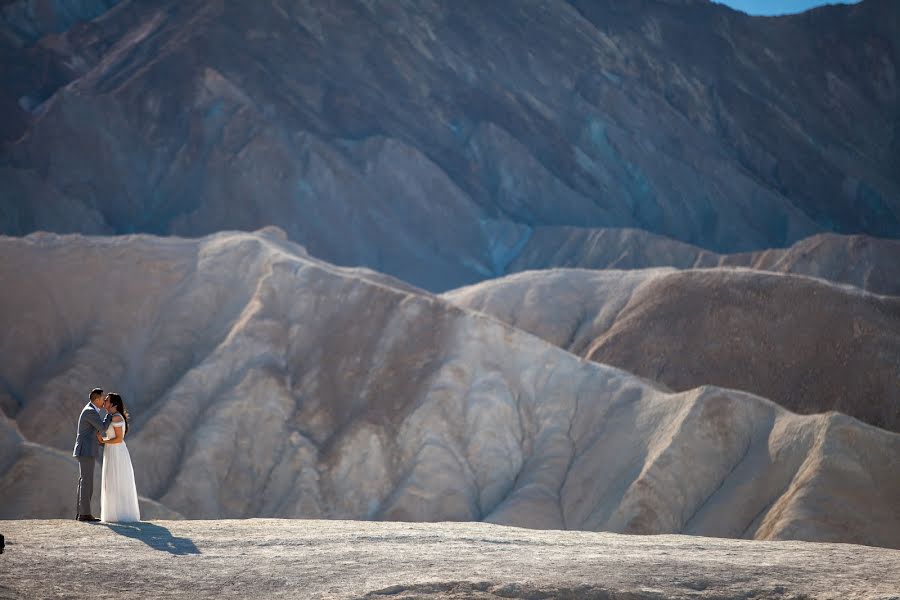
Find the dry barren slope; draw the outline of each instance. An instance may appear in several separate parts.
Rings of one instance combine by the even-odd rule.
[[[752,598],[843,600],[847,598],[890,600],[900,588],[900,551],[857,546],[795,542],[755,542],[679,536],[628,536],[579,532],[533,531],[476,523],[415,524],[253,519],[237,521],[165,521],[108,527],[57,521],[0,522],[9,546],[0,560],[0,598],[7,600],[64,594],[96,598],[251,598],[411,598],[498,599],[572,598],[646,600],[741,600]],[[89,548],[95,561],[76,561],[76,548]],[[109,565],[115,563],[115,574],[111,576]]]
[[[790,247],[734,254],[719,254],[676,240],[641,230],[599,228],[541,227],[534,230],[520,252],[508,267],[508,272],[558,268],[609,269],[635,269],[659,267],[700,268],[731,266],[805,275],[856,286],[878,294],[900,295],[900,241],[862,236],[845,236],[834,234],[819,234],[799,241]]]
[[[6,395],[4,409],[27,440],[64,451],[71,447],[74,418],[93,385],[122,391],[133,413],[130,442],[140,493],[189,518],[276,516],[414,520],[479,520],[538,528],[607,530],[636,533],[680,532],[730,537],[842,541],[887,546],[900,545],[899,436],[836,413],[799,417],[758,396],[711,386],[673,393],[615,368],[583,360],[532,335],[366,271],[341,269],[316,261],[272,233],[222,234],[198,240],[148,237],[102,238],[47,235],[0,239],[0,279],[17,282],[17,293],[0,297],[0,380]],[[2,487],[3,496],[39,492],[69,502],[75,479],[46,482],[18,458],[16,485]],[[62,516],[34,507],[17,516]]]
[[[872,295],[856,288],[834,285],[819,279],[741,269],[719,268],[690,270],[656,269],[626,271],[555,270],[527,272],[446,293],[443,297],[463,307],[485,312],[586,358],[616,366],[681,391],[708,383],[745,390],[770,398],[792,410],[807,413],[839,410],[886,429],[900,430],[900,297]]]
[[[105,234],[139,232],[193,235],[278,224],[316,255],[338,264],[367,265],[436,291],[503,274],[533,227],[550,226],[635,227],[728,253],[782,246],[823,230],[893,237],[900,235],[900,128],[898,124],[900,11],[892,0],[869,0],[781,18],[752,18],[713,2],[541,0],[433,2],[218,2],[211,0],[145,0],[120,3],[89,23],[73,23],[99,14],[112,0],[94,2],[64,19],[32,19],[61,3],[41,2],[37,12],[21,0],[0,13],[0,63],[10,66],[0,76],[9,91],[0,95],[11,125],[0,126],[8,147],[0,152],[0,232],[18,235],[40,230]]]

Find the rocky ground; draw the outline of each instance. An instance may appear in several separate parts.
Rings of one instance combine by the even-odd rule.
[[[213,521],[162,521],[125,525],[92,525],[60,520],[3,522],[0,528],[7,539],[7,552],[0,557],[0,598],[167,598],[180,596],[226,598],[300,597],[307,598],[594,598],[598,599],[869,598],[884,600],[900,598],[900,551],[849,545],[796,542],[755,542],[671,535],[633,536],[602,533],[539,531],[476,523],[401,523],[253,519]]]

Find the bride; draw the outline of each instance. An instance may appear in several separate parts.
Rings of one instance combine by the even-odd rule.
[[[116,522],[131,522],[140,520],[140,516],[133,469],[129,453],[124,438],[128,430],[128,415],[121,396],[115,393],[109,393],[106,398],[108,411],[113,418],[101,442],[105,447],[102,466],[101,521],[109,523]]]

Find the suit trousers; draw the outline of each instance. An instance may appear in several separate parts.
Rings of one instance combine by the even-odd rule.
[[[77,510],[79,515],[91,515],[91,502],[93,490],[94,472],[97,458],[94,456],[77,456],[79,467],[79,478],[77,490]]]

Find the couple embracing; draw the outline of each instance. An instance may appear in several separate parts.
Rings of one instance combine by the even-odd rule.
[[[123,400],[119,394],[109,393],[105,395],[102,389],[96,388],[90,392],[90,401],[83,409],[79,417],[76,441],[73,454],[78,461],[80,474],[77,491],[77,521],[131,522],[140,520],[138,501],[132,464],[124,439],[128,429],[128,417]],[[95,465],[99,452],[99,445],[104,447],[102,468],[101,513],[100,520],[91,514],[91,503]],[[101,418],[100,408],[107,412],[105,418]]]

